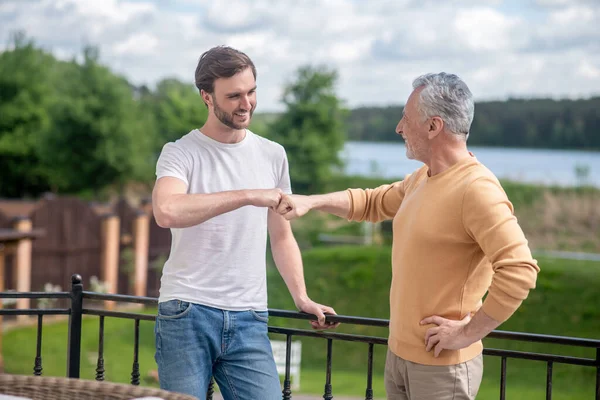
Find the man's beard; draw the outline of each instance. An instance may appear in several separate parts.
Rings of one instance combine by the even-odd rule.
[[[406,156],[408,159],[415,160],[423,162],[424,156],[428,155],[428,150],[425,143],[422,142],[415,138],[415,140],[411,141],[410,145],[405,139]]]
[[[411,159],[414,160],[415,158],[415,153],[411,142],[410,146],[408,142],[405,138],[405,143],[406,155],[407,159]]]
[[[214,104],[214,111],[215,115],[220,121],[222,123],[229,128],[238,130],[245,129],[249,124],[253,115],[254,107],[249,110],[249,115],[247,121],[243,124],[236,124],[234,121],[234,113],[229,114],[219,107],[215,99]],[[236,110],[235,112],[240,111]]]

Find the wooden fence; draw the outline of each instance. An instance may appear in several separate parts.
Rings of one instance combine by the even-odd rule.
[[[157,297],[162,267],[170,251],[170,231],[159,227],[153,217],[151,204],[147,201],[136,207],[123,200],[110,204],[89,203],[75,197],[47,197],[34,202],[0,201],[0,228],[10,228],[22,230],[41,228],[45,233],[43,237],[32,241],[25,241],[15,253],[6,257],[5,288],[23,291],[45,291],[48,285],[59,286],[64,290],[70,286],[71,274],[78,273],[88,278],[94,276],[105,285],[106,292]],[[23,299],[17,306],[22,309],[29,307],[29,299]],[[92,288],[91,282],[84,282],[91,291],[98,288]]]

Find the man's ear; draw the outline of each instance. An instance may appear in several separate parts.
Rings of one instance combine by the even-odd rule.
[[[430,118],[428,129],[428,137],[430,140],[434,138],[443,130],[444,124],[443,120],[438,116],[437,116]]]
[[[213,106],[213,103],[212,94],[209,93],[201,89],[200,94],[202,98],[202,99],[207,106]]]

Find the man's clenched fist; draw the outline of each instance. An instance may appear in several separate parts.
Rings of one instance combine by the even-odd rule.
[[[276,210],[278,213],[288,220],[291,220],[300,217],[304,215],[311,210],[311,204],[309,196],[299,195],[289,195],[283,194],[281,200]]]

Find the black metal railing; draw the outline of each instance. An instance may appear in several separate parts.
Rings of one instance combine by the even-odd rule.
[[[71,291],[54,293],[42,292],[0,292],[0,298],[61,299],[70,299],[70,308],[32,309],[0,309],[0,315],[37,315],[37,330],[36,353],[33,365],[33,375],[42,375],[42,333],[44,315],[69,315],[69,321],[66,375],[73,378],[80,378],[81,359],[82,315],[94,315],[99,317],[98,355],[95,379],[102,382],[105,378],[104,355],[104,323],[106,317],[130,319],[134,320],[134,347],[130,382],[134,385],[140,385],[139,347],[140,321],[155,321],[155,315],[90,308],[84,308],[84,300],[111,301],[122,303],[136,303],[151,306],[157,306],[157,298],[122,295],[110,295],[84,291],[81,276],[73,274]],[[595,368],[596,376],[595,400],[600,400],[600,340],[500,331],[493,331],[488,338],[561,345],[595,349],[595,358],[588,358],[551,354],[488,348],[484,349],[484,355],[499,357],[501,366],[499,396],[501,400],[506,398],[506,380],[507,362],[508,358],[534,360],[546,363],[546,399],[552,399],[553,368],[555,364],[568,364]],[[292,399],[290,373],[292,338],[298,336],[319,338],[327,341],[326,372],[323,399],[333,399],[333,388],[331,382],[333,350],[334,341],[346,341],[367,343],[367,373],[365,399],[373,399],[373,354],[375,345],[387,346],[387,338],[380,337],[331,332],[327,332],[270,326],[268,332],[285,336],[286,340],[286,363],[282,399]],[[350,325],[363,325],[388,328],[389,320],[337,315],[325,317],[328,322]],[[269,316],[291,319],[315,320],[314,315],[284,310],[270,309]],[[206,399],[211,399],[214,391],[214,382],[211,381]]]

